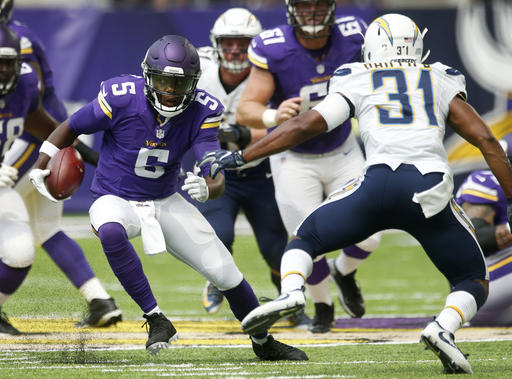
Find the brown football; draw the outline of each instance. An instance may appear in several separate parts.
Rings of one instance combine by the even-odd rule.
[[[45,182],[48,191],[55,199],[62,200],[68,198],[77,191],[80,186],[84,176],[84,162],[79,152],[72,147],[67,147],[62,149],[52,157],[47,166],[50,171],[50,175],[46,177]]]

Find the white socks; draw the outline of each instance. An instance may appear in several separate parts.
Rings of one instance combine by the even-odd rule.
[[[365,259],[361,259],[348,256],[342,251],[338,256],[335,261],[335,266],[338,271],[343,275],[346,275],[351,273],[357,269],[360,264]]]
[[[79,289],[80,292],[84,297],[89,304],[93,299],[108,299],[111,297],[105,290],[98,279],[95,276],[84,283]]]
[[[145,314],[148,316],[149,316],[156,313],[162,313],[158,305],[157,306],[147,313]]]
[[[443,328],[453,333],[461,327],[465,323],[469,321],[477,313],[477,305],[475,299],[470,293],[463,291],[456,291],[449,294],[446,300],[445,307],[438,316],[436,320]]]
[[[328,305],[332,305],[332,297],[329,290],[330,275],[319,283],[313,285],[309,284],[306,285],[310,296],[314,303],[324,303]]]
[[[281,261],[280,271],[281,273],[281,293],[285,293],[294,290],[302,288],[304,285],[307,277],[311,274],[313,267],[313,261],[310,255],[304,251],[299,249],[291,249],[284,254]]]

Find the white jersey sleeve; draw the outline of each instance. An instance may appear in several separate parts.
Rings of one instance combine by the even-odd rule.
[[[220,79],[219,68],[220,64],[215,51],[212,47],[200,47],[198,51],[200,59],[202,73],[198,83],[197,88],[202,89],[212,94],[220,100],[224,107],[224,115],[223,122],[226,122],[230,124],[236,124],[236,107],[239,99],[247,83],[247,79],[241,82],[238,86],[227,93]]]
[[[465,101],[467,98],[465,78],[461,72],[455,69],[438,62],[436,62],[430,66],[432,70],[434,78],[434,86],[436,87],[437,101],[437,105],[440,112],[445,119],[448,115],[450,102],[457,96],[459,96]]]

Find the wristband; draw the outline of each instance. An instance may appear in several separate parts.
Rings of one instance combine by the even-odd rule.
[[[45,140],[41,146],[40,150],[39,151],[40,153],[44,153],[50,157],[51,158],[61,150],[58,148],[50,142],[46,140]]]
[[[277,110],[269,108],[268,108],[263,112],[262,117],[262,121],[264,125],[268,128],[278,125],[277,124],[276,118],[277,114]]]

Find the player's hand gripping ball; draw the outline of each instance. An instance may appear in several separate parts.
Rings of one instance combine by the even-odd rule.
[[[80,186],[84,176],[84,162],[79,152],[72,147],[67,147],[60,150],[48,163],[47,167],[50,171],[50,175],[46,177],[45,182],[48,191],[56,200],[63,200],[68,198],[77,191]]]

